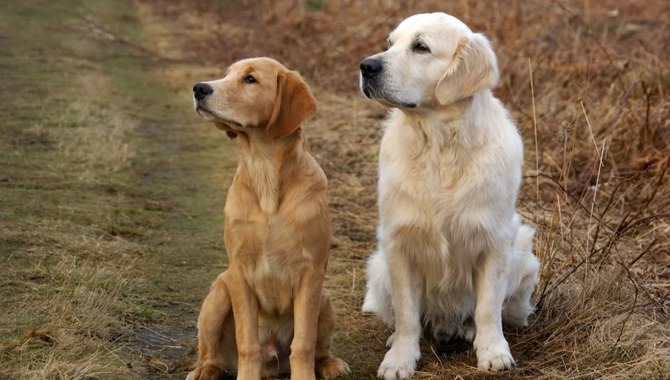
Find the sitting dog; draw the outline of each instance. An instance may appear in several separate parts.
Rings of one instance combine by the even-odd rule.
[[[301,122],[316,111],[316,102],[308,87],[297,72],[288,70],[277,61],[267,58],[241,60],[231,66],[221,80],[197,83],[193,89],[195,111],[231,136],[238,139],[239,165],[228,194],[225,209],[224,239],[229,259],[229,268],[215,280],[202,306],[198,322],[199,359],[196,368],[188,375],[187,380],[216,380],[226,371],[237,371],[237,379],[247,380],[273,376],[290,371],[292,379],[315,379],[315,374],[327,378],[349,373],[348,364],[330,354],[331,336],[335,325],[333,307],[322,289],[329,254],[330,224],[327,203],[327,182],[324,172],[310,153],[309,146],[301,128]]]
[[[365,95],[392,109],[380,145],[378,190],[379,201],[378,251],[369,259],[367,290],[362,310],[376,313],[395,331],[388,341],[390,348],[378,370],[378,376],[388,380],[412,376],[420,356],[419,341],[422,330],[427,329],[436,339],[447,340],[456,337],[473,341],[481,371],[511,369],[515,364],[502,329],[502,321],[514,326],[524,326],[532,309],[530,299],[538,277],[539,263],[532,251],[534,229],[523,224],[515,209],[521,178],[523,147],[521,138],[507,111],[491,92],[498,79],[496,56],[484,35],[473,33],[462,21],[443,13],[415,15],[406,19],[389,35],[389,50],[366,58],[360,65],[360,88]]]

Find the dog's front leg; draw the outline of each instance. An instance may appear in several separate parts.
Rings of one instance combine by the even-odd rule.
[[[423,240],[423,234],[413,228],[407,233],[397,233],[381,246],[387,256],[395,318],[395,328],[394,337],[390,349],[386,354],[378,370],[378,377],[388,380],[413,376],[420,354],[419,342],[422,328],[420,320],[421,306],[421,288],[414,268],[415,264],[411,258],[424,244],[416,239]]]
[[[484,253],[481,268],[475,273],[476,299],[475,319],[476,333],[474,344],[478,360],[478,369],[486,371],[495,371],[512,369],[516,365],[510,351],[509,346],[503,335],[502,326],[502,310],[507,284],[509,270],[506,258],[509,254],[504,247],[498,246]]]
[[[325,274],[324,270],[313,268],[308,268],[303,272],[300,284],[296,292],[294,300],[294,337],[291,345],[290,366],[292,380],[305,380],[315,379],[315,351],[317,336],[317,326],[321,301],[321,293]]]
[[[258,327],[258,302],[249,285],[244,277],[242,268],[230,268],[226,280],[231,298],[235,322],[235,328],[238,357],[237,380],[256,380],[260,379],[262,366]]]

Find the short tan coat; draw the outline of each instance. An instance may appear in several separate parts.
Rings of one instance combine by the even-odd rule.
[[[290,369],[292,379],[314,379],[316,374],[325,379],[349,372],[348,364],[330,354],[331,336],[335,325],[333,307],[322,289],[329,254],[330,226],[327,204],[327,181],[323,171],[312,155],[301,128],[302,121],[316,111],[315,99],[300,75],[268,57],[241,61],[231,65],[223,79],[196,85],[195,107],[197,112],[238,141],[240,159],[236,174],[228,193],[225,209],[224,239],[229,259],[229,268],[217,278],[203,304],[198,323],[199,359],[196,369],[189,374],[188,380],[218,379],[224,371],[237,371],[237,379],[253,379],[277,375]]]

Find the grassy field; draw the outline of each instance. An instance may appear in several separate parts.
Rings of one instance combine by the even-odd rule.
[[[358,61],[384,48],[387,33],[405,16],[426,10],[448,11],[491,38],[498,54],[502,80],[495,92],[512,111],[526,143],[525,178],[518,207],[527,221],[538,228],[535,250],[544,265],[535,298],[539,307],[528,328],[505,331],[519,367],[504,377],[516,379],[664,379],[670,371],[670,191],[668,186],[670,154],[670,5],[663,1],[493,1],[288,1],[61,0],[0,3],[0,291],[0,379],[71,379],[184,378],[195,359],[195,325],[199,307],[210,283],[226,264],[221,235],[225,191],[236,166],[234,144],[191,112],[190,88],[196,81],[218,77],[233,60],[266,54],[303,73],[319,101],[319,112],[304,125],[315,155],[328,174],[334,237],[326,286],[340,316],[333,350],[353,367],[352,379],[372,379],[384,354],[388,331],[373,316],[359,313],[365,286],[365,260],[375,247],[377,150],[384,108],[364,99],[356,90]],[[425,341],[417,379],[481,378],[472,348]]]

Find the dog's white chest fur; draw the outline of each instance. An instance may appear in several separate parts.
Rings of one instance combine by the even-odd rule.
[[[500,224],[510,224],[515,215],[514,206],[521,175],[517,157],[522,157],[522,147],[520,139],[513,126],[504,124],[496,126],[498,130],[484,131],[490,126],[483,126],[476,129],[464,124],[462,115],[456,115],[455,120],[434,120],[429,116],[410,121],[415,125],[408,125],[408,117],[398,111],[389,120],[380,149],[380,176],[379,180],[380,224],[382,229],[393,229],[400,225],[413,225],[436,230],[445,238],[449,250],[460,256],[468,256],[467,261],[474,261],[490,242],[499,238],[511,241],[515,232],[514,227],[508,230]],[[443,251],[444,256],[448,256],[449,251]],[[503,159],[512,156],[513,160]]]
[[[487,92],[477,96],[461,110],[452,115],[440,115],[440,120],[428,115],[413,117],[396,110],[389,118],[381,144],[379,163],[379,185],[380,221],[378,236],[381,246],[392,246],[398,241],[406,241],[413,245],[407,252],[423,279],[421,286],[423,297],[421,305],[424,323],[431,325],[435,335],[469,334],[463,330],[463,322],[473,315],[476,304],[474,278],[481,255],[490,252],[494,245],[513,245],[520,226],[520,220],[514,209],[515,202],[521,177],[522,143],[516,129],[496,100]],[[389,278],[379,278],[380,283],[387,283],[377,288],[370,287],[363,310],[376,311],[388,324],[393,324],[394,316],[389,293],[382,295],[377,290],[391,291]],[[474,126],[466,121],[471,120],[478,102],[485,102],[487,111],[501,116],[496,126],[480,122]],[[369,268],[388,266],[385,250],[381,249],[371,260]]]

